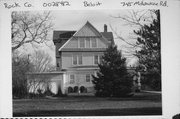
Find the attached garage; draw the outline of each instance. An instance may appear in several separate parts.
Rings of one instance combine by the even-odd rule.
[[[28,73],[27,76],[27,84],[28,92],[31,93],[40,93],[40,92],[42,93],[49,89],[52,93],[57,94],[59,89],[59,87],[64,95],[65,91],[64,86],[65,74],[66,76],[65,72],[44,72],[40,73]]]

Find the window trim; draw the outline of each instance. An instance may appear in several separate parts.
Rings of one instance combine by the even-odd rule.
[[[78,56],[76,55],[72,55],[72,65],[78,65]],[[76,60],[77,60],[76,64],[74,64],[74,56],[76,56]]]
[[[78,48],[98,48],[98,39],[96,38],[86,37],[81,37],[83,38],[78,38]],[[84,47],[80,47],[80,42],[81,40],[84,41]],[[90,43],[90,47],[87,47],[87,38],[89,39]],[[95,40],[96,44],[96,47],[93,47],[92,42],[93,44],[93,40]]]
[[[92,43],[94,42],[92,42],[93,38],[91,38],[91,48],[98,48],[98,43],[97,38],[94,38],[94,39],[96,42],[96,47],[93,47]]]
[[[85,41],[86,42],[85,38],[79,38],[78,40],[79,44],[78,42],[78,48],[82,48],[86,48],[86,44]],[[81,40],[84,41],[84,46],[85,47],[81,47],[80,45],[80,42]]]
[[[83,65],[83,55],[82,55],[78,55],[77,60],[78,58],[78,65]],[[80,59],[79,61],[80,57],[81,56],[82,58],[82,64],[79,63]]]
[[[86,82],[89,83],[91,82],[91,74],[86,74]],[[87,76],[89,76],[89,81],[87,81]]]
[[[85,41],[85,48],[92,48],[91,47],[91,38],[89,37],[88,36]],[[89,39],[89,44],[90,42],[89,47],[87,47],[87,38]]]
[[[102,55],[99,55],[98,58],[99,61],[98,61],[100,65],[102,61]]]
[[[93,55],[93,64],[96,65],[100,64],[101,62],[100,61],[100,57],[102,57],[102,55]],[[95,56],[98,56],[98,64],[95,64]]]
[[[81,65],[83,65],[83,54],[77,55],[79,54],[73,55],[72,53],[72,65],[76,66]],[[74,60],[73,62],[74,56],[76,56],[77,60],[77,64],[74,64]],[[82,64],[79,63],[79,56],[82,56]]]
[[[99,63],[99,59],[99,55],[94,55],[93,58],[93,64],[96,65],[100,64]],[[97,56],[97,61],[98,63],[96,64],[95,63],[95,56]]]
[[[75,74],[69,74],[69,84],[75,84]],[[74,76],[74,79],[71,79],[71,76]],[[73,80],[73,83],[70,82]]]

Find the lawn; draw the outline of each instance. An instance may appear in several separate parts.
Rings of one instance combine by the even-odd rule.
[[[136,115],[162,115],[162,111],[161,94],[147,93],[136,93],[133,97],[125,98],[101,98],[90,96],[71,96],[58,98],[44,99],[19,99],[13,100],[13,116],[115,116]]]

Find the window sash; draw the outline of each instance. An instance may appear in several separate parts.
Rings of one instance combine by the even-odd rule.
[[[91,44],[92,48],[96,48],[97,46],[97,40],[94,38],[91,39]]]
[[[86,74],[86,82],[90,82],[91,77],[90,74]]]
[[[73,65],[77,65],[77,59],[78,61],[77,57],[78,59],[77,55],[73,55]]]
[[[81,38],[79,40],[79,47],[81,48],[85,48],[85,39]]]
[[[81,65],[82,65],[83,61],[82,63],[82,55],[79,55],[78,58],[78,64]]]
[[[90,42],[90,38],[86,38],[86,48],[90,48],[91,47]]]
[[[102,56],[99,56],[99,62],[101,65],[103,58],[102,60]]]
[[[94,58],[94,64],[98,64],[98,55],[95,55]]]
[[[74,84],[75,82],[75,76],[76,75],[72,74],[70,76],[70,84]]]
[[[71,63],[74,65],[82,65],[83,63],[83,56],[81,55],[73,55],[72,58],[73,62]]]

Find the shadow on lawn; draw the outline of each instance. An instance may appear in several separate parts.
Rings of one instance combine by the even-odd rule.
[[[110,98],[107,100],[116,101],[150,101],[157,102],[161,102],[162,100],[161,94],[155,94],[141,93],[137,93],[133,96],[128,98]]]
[[[90,110],[56,110],[46,111],[42,110],[26,112],[22,113],[13,113],[13,116],[16,117],[27,117],[33,116],[31,117],[40,116],[135,116],[142,115],[140,116],[147,115],[162,115],[162,108],[158,108],[160,107],[156,108],[138,108],[122,109],[106,109]]]
[[[103,97],[87,96],[69,96],[63,99],[62,97],[61,100],[61,101],[68,102],[74,101],[78,102],[82,102],[86,101],[91,102],[97,101],[95,102],[99,101],[103,101],[107,100],[112,101],[150,101],[157,102],[161,102],[162,100],[161,94],[157,94],[143,93],[135,93],[134,96],[130,97],[124,97],[120,98],[116,97]]]

